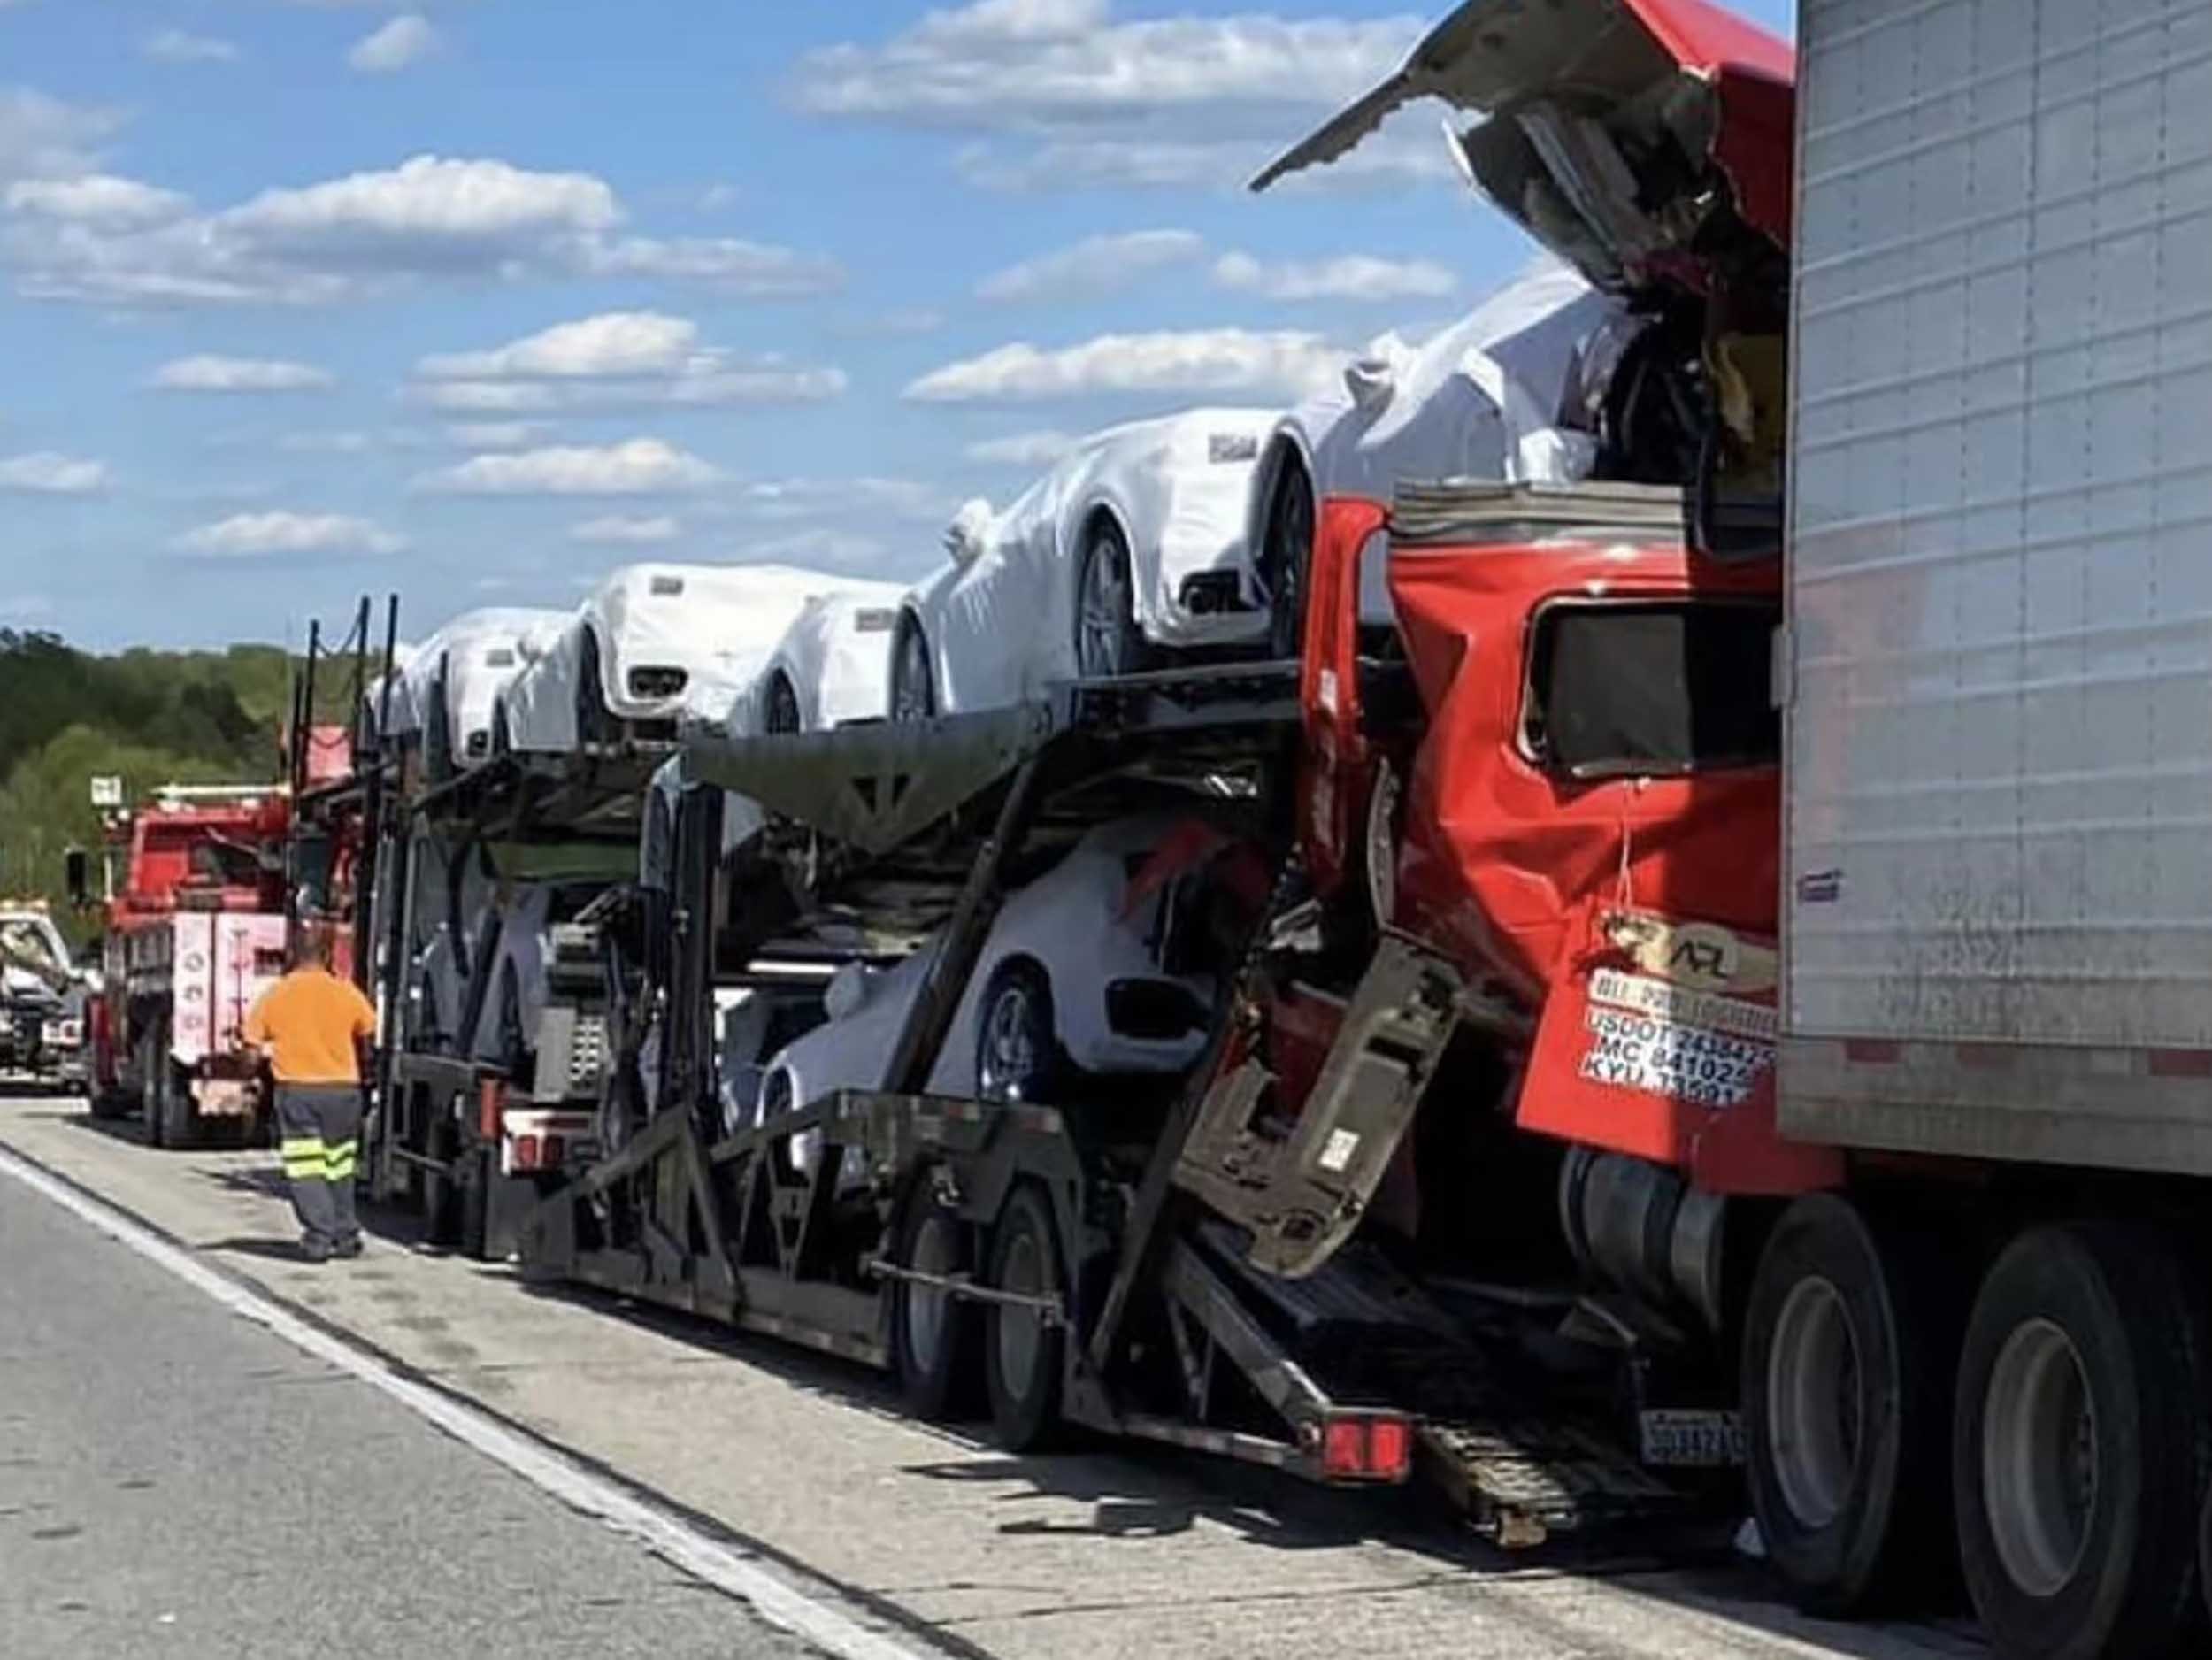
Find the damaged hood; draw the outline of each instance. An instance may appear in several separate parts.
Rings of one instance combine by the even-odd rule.
[[[1788,246],[1793,114],[1793,53],[1789,44],[1705,0],[1467,0],[1421,42],[1399,71],[1261,173],[1251,187],[1262,191],[1286,174],[1333,161],[1356,146],[1400,106],[1430,96],[1484,118],[1449,139],[1471,181],[1531,234],[1603,288],[1617,291],[1671,279],[1700,287],[1708,228],[1728,214],[1777,248]]]

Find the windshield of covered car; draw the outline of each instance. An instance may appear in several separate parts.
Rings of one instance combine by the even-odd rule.
[[[1523,731],[1528,754],[1546,769],[1576,778],[1666,774],[1773,764],[1778,757],[1780,722],[1770,695],[1770,656],[1779,607],[1766,602],[1683,600],[1555,604],[1540,614],[1535,629]]]

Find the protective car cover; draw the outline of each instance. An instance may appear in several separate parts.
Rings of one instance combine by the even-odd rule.
[[[544,653],[509,686],[503,702],[510,742],[517,750],[561,752],[574,748],[579,739],[577,714],[588,663],[595,667],[606,712],[617,720],[724,720],[803,606],[814,596],[877,586],[803,568],[780,565],[722,565],[643,564],[618,568],[595,588]],[[633,676],[656,671],[682,676],[681,691],[649,696],[633,688]]]
[[[1135,622],[1148,641],[1183,649],[1243,642],[1263,635],[1266,626],[1248,542],[1250,488],[1263,442],[1280,412],[1234,408],[1203,408],[1108,429],[1085,439],[1002,513],[971,503],[947,537],[952,565],[913,589],[905,602],[928,647],[939,713],[983,709],[1025,701],[1048,682],[1074,678],[1077,588],[1088,534],[1102,514],[1118,526],[1130,554]],[[1187,580],[1210,573],[1227,573],[1237,583],[1239,608],[1200,611],[1184,603]]]
[[[442,677],[451,755],[458,765],[474,764],[489,757],[492,711],[503,688],[549,645],[569,619],[561,611],[535,608],[485,608],[456,617],[422,642],[399,671],[389,730],[393,734],[420,733],[434,705],[434,688]]]
[[[1218,989],[1212,976],[1168,975],[1156,955],[1163,890],[1137,888],[1129,865],[1163,848],[1194,815],[1152,811],[1093,829],[1050,871],[1009,898],[986,942],[928,1084],[932,1093],[971,1095],[976,1087],[978,1019],[997,970],[1017,959],[1036,964],[1049,984],[1056,1037],[1069,1062],[1088,1072],[1172,1073],[1193,1063],[1206,1040],[1201,1028],[1172,1039],[1138,1038],[1114,1031],[1107,1016],[1107,988],[1120,980],[1165,982],[1187,991],[1195,1009],[1210,1012]],[[832,1020],[783,1049],[770,1064],[764,1100],[797,1107],[840,1088],[878,1088],[936,944],[933,940],[891,970],[847,969],[831,1003]]]
[[[1273,437],[1296,450],[1322,498],[1349,494],[1387,501],[1400,479],[1470,479],[1497,482],[1571,483],[1587,476],[1595,453],[1595,437],[1585,425],[1593,402],[1586,380],[1601,365],[1590,349],[1625,319],[1620,304],[1595,291],[1571,268],[1547,257],[1417,350],[1388,338],[1347,368],[1343,382],[1294,409],[1279,422]]]
[[[778,643],[765,665],[733,709],[728,724],[733,735],[750,735],[777,730],[816,731],[857,720],[881,719],[888,712],[891,653],[903,589],[893,583],[851,582],[839,591],[810,598]]]

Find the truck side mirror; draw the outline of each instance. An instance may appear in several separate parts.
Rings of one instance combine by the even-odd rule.
[[[71,848],[65,853],[65,885],[68,897],[73,906],[80,910],[88,909],[91,903],[88,854],[81,848]]]

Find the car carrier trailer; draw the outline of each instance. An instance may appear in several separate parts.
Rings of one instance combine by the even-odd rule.
[[[364,1167],[370,1196],[418,1210],[432,1241],[495,1261],[511,1256],[520,1221],[537,1200],[548,1174],[595,1146],[607,1054],[608,1009],[622,990],[611,972],[605,936],[620,897],[617,878],[634,876],[641,807],[665,748],[618,742],[560,757],[508,754],[430,784],[414,755],[403,759],[380,834],[373,925],[383,1020],[377,1062],[377,1108],[366,1127]],[[543,971],[549,994],[541,1006],[525,1006],[502,949],[508,896],[535,882],[607,890],[608,896],[547,927]],[[419,923],[435,918],[465,964],[457,1015],[438,1019],[422,979]],[[464,887],[463,871],[485,871],[485,885]]]
[[[555,1192],[525,1232],[526,1270],[677,1307],[895,1372],[918,1410],[948,1416],[984,1402],[1009,1447],[1038,1447],[1064,1425],[1191,1447],[1342,1484],[1394,1484],[1430,1473],[1492,1534],[1514,1544],[1630,1516],[1678,1512],[1689,1495],[1643,1468],[1632,1451],[1639,1427],[1691,1464],[1726,1463],[1732,1422],[1693,1389],[1670,1398],[1662,1368],[1609,1371],[1602,1381],[1515,1363],[1417,1279],[1348,1238],[1382,1176],[1394,1130],[1341,1154],[1411,1111],[1452,1033],[1467,1022],[1510,1018],[1412,940],[1385,940],[1354,995],[1298,1144],[1273,1164],[1262,1210],[1294,1215],[1298,1278],[1250,1272],[1240,1233],[1205,1203],[1206,1173],[1251,1106],[1222,1057],[1240,1035],[1225,1020],[1188,1087],[1041,1103],[936,1098],[921,1093],[995,914],[1015,875],[1145,791],[1180,792],[1242,805],[1255,836],[1280,852],[1289,842],[1286,788],[1301,728],[1298,664],[1179,670],[1066,687],[1019,708],[794,737],[687,733],[674,905],[660,1112]],[[729,1134],[705,1090],[706,990],[716,958],[741,962],[796,924],[782,892],[784,855],[803,857],[816,908],[913,926],[945,918],[928,978],[896,1045],[883,1090],[840,1092]],[[718,859],[725,790],[769,815],[769,843],[726,866]],[[1235,978],[1258,972],[1266,928],[1298,926],[1287,862]],[[1517,1295],[1459,1287],[1501,1329],[1526,1313]],[[1362,663],[1377,708],[1404,697],[1402,665]],[[1538,1298],[1540,1317],[1556,1318],[1572,1299]]]

